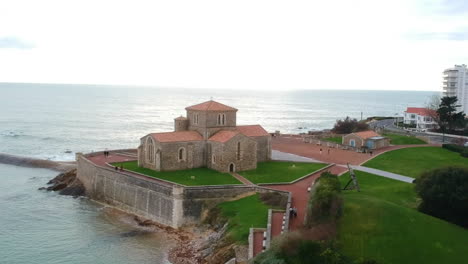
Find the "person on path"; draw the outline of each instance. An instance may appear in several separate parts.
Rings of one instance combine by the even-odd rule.
[[[296,209],[294,206],[293,211],[294,218],[297,218],[297,207]]]
[[[371,150],[369,152],[371,157],[373,155],[373,151]]]
[[[289,217],[292,218],[294,214],[293,209],[294,208],[290,207],[289,212]]]
[[[328,156],[330,153],[330,148],[328,148]]]
[[[322,148],[320,148],[320,156],[322,153]]]

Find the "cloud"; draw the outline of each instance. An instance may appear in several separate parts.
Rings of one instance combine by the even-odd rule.
[[[419,2],[419,8],[431,14],[442,15],[462,15],[468,13],[468,1],[464,0],[426,0]]]
[[[467,30],[463,30],[450,32],[427,32],[415,33],[411,33],[407,36],[411,39],[418,40],[441,40],[462,41],[467,41],[468,39],[468,28]]]
[[[14,37],[0,37],[0,48],[4,48],[21,49],[31,49],[35,47],[30,43],[24,41],[18,38]]]

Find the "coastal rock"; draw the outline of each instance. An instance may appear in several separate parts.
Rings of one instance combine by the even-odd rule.
[[[82,196],[85,194],[85,190],[84,186],[80,180],[76,178],[76,174],[77,170],[73,169],[66,172],[61,173],[47,183],[47,184],[52,185],[46,188],[44,187],[38,189],[40,190],[55,191],[59,191],[59,195],[69,195],[75,197]]]

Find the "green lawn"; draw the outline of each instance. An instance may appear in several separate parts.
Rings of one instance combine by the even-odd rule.
[[[229,174],[225,173],[218,172],[207,168],[196,168],[187,170],[171,171],[160,172],[145,168],[139,167],[138,168],[137,161],[131,161],[120,163],[120,162],[112,164],[118,166],[123,163],[124,169],[136,172],[157,178],[173,182],[180,184],[189,186],[212,185],[239,184],[243,184]]]
[[[355,258],[373,258],[380,264],[418,263],[432,264],[445,263],[464,263],[468,257],[468,231],[462,228],[447,222],[419,212],[415,208],[417,200],[412,184],[401,182],[362,172],[356,171],[361,188],[361,192],[353,191],[343,191],[344,205],[344,213],[338,228],[338,241],[344,253]],[[346,174],[339,178],[344,185],[350,177]]]
[[[335,136],[337,137],[332,137],[322,138],[322,140],[334,143],[342,144],[342,137],[340,136]]]
[[[362,165],[364,166],[374,168],[399,174],[416,178],[420,176],[424,171],[438,168],[446,166],[457,166],[468,167],[468,159],[463,157],[458,153],[447,150],[440,147],[417,147],[413,148],[407,148],[390,151],[378,156]]]
[[[255,194],[238,200],[225,202],[218,205],[221,210],[222,216],[228,218],[228,229],[227,231],[230,238],[240,244],[247,244],[248,242],[249,228],[253,227],[258,228],[266,228],[268,215],[268,210],[270,207],[262,203],[258,194]]]
[[[290,182],[295,180],[306,175],[326,166],[328,164],[318,163],[312,163],[290,162],[270,161],[265,162],[259,162],[256,169],[252,170],[244,171],[238,173],[252,182],[257,184],[261,183]]]
[[[413,136],[397,135],[399,134],[397,134],[386,133],[382,135],[390,139],[390,143],[393,145],[404,145],[423,144],[427,144],[426,142],[420,139]]]

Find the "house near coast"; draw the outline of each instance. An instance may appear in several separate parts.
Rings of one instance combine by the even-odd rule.
[[[138,150],[138,166],[160,171],[172,171],[203,167],[210,168],[222,172],[231,172],[255,169],[258,162],[271,160],[271,135],[260,125],[251,125],[237,126],[237,109],[212,100],[196,105],[185,107],[186,115],[174,119],[174,132],[151,133],[141,138]]]
[[[407,107],[407,109],[404,113],[404,118],[403,122],[407,125],[412,125],[416,127],[414,128],[421,129],[429,129],[436,128],[437,124],[433,117],[437,114],[434,110],[426,108],[414,107]]]
[[[353,133],[346,135],[342,137],[342,141],[343,145],[345,145],[357,148],[366,148],[370,150],[377,149],[389,146],[390,142],[388,138],[384,137],[377,133],[371,130],[365,131]]]

